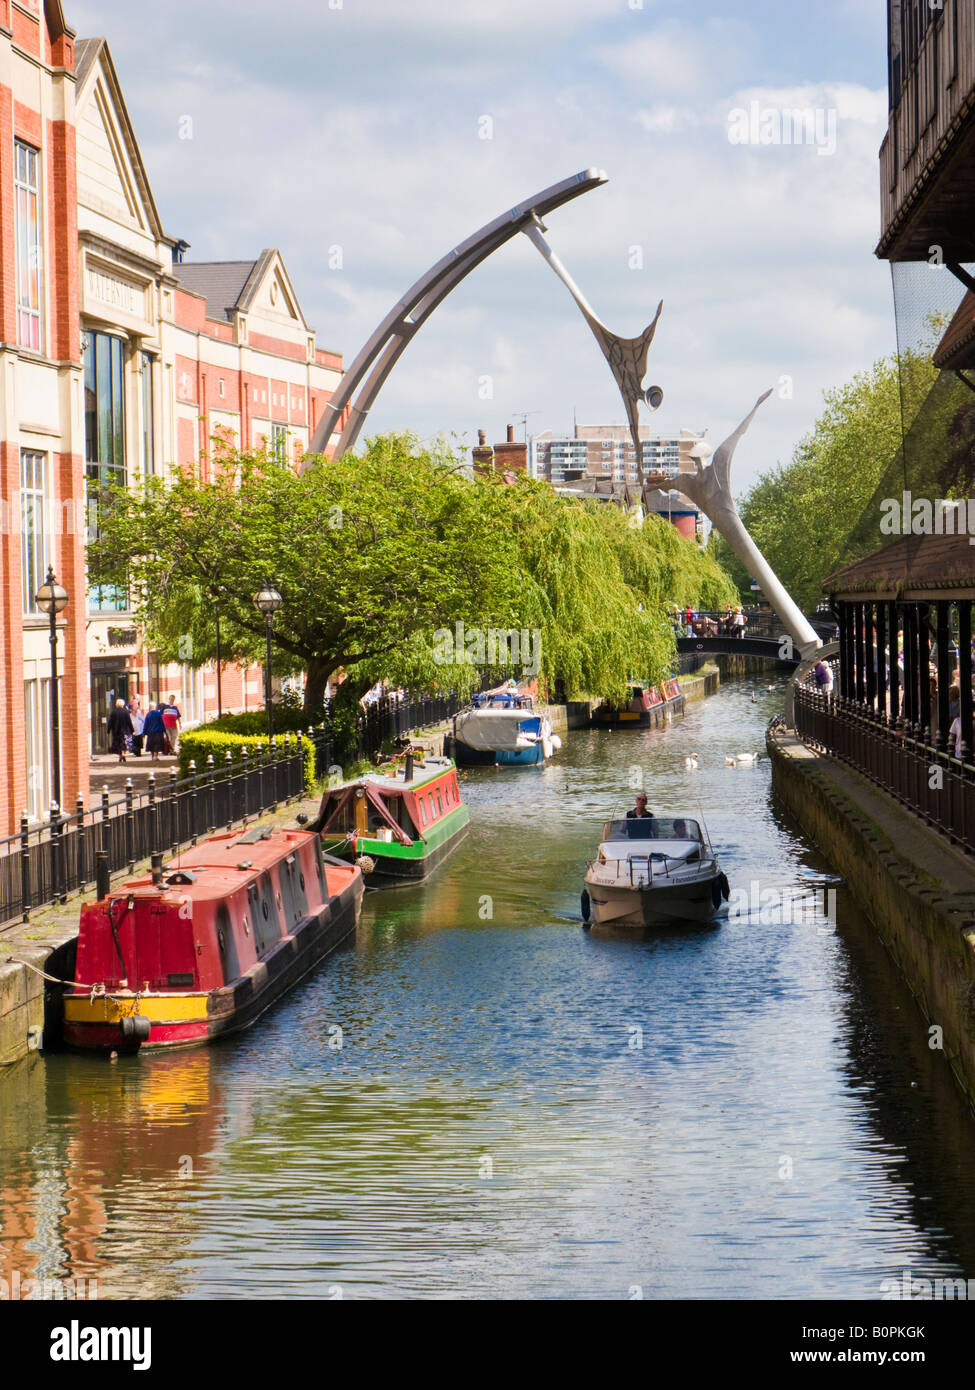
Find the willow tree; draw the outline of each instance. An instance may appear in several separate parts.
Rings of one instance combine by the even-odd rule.
[[[274,649],[278,671],[305,670],[305,710],[318,713],[328,677],[342,666],[351,679],[341,688],[353,706],[357,695],[379,677],[404,685],[467,690],[505,676],[525,674],[525,653],[512,663],[499,643],[481,649],[483,633],[520,632],[539,649],[542,682],[570,696],[619,697],[629,677],[658,680],[673,670],[674,644],[667,608],[674,603],[716,606],[734,595],[730,583],[709,557],[660,518],[639,519],[608,503],[560,497],[545,483],[465,476],[461,463],[439,447],[424,449],[408,435],[371,439],[361,456],[347,455],[337,462],[315,461],[300,474],[261,454],[225,453],[207,481],[180,469],[165,483],[152,477],[139,495],[119,491],[104,499],[89,560],[92,582],[128,585],[149,640],[163,655],[201,663],[215,658],[214,608],[219,605],[224,659],[259,659],[264,626],[251,597],[270,579],[284,598],[274,623]],[[438,640],[460,624],[475,638],[445,659]]]

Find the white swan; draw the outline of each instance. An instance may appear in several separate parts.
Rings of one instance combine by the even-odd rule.
[[[758,762],[760,755],[756,752],[750,752],[748,753],[739,753],[736,757],[737,764],[750,765]]]
[[[689,770],[697,770],[699,766],[698,756],[696,753],[685,757],[684,763],[685,768]]]

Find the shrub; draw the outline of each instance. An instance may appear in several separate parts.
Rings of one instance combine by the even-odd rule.
[[[266,720],[263,741],[259,736],[227,731],[210,724],[181,734],[178,757],[181,777],[190,776],[190,762],[195,761],[197,774],[206,772],[208,756],[212,754],[217,777],[226,776],[228,750],[235,770],[239,770],[242,759],[242,750],[246,747],[250,756],[256,755],[258,742],[266,743]],[[317,769],[315,745],[311,739],[305,738],[301,743],[304,759],[304,783],[306,791],[313,792],[318,778],[325,775],[327,768]],[[275,746],[279,756],[284,756],[285,740],[275,735]],[[292,753],[295,748],[295,740],[290,739]]]

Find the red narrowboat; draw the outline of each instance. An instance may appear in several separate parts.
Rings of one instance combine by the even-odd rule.
[[[593,727],[632,728],[658,727],[675,715],[684,713],[685,699],[677,679],[673,678],[663,682],[660,688],[635,682],[627,682],[628,700],[622,707],[604,703],[595,709],[592,716]]]
[[[64,997],[64,1041],[72,1047],[120,1052],[201,1044],[247,1027],[357,928],[364,888],[360,869],[323,854],[319,837],[308,830],[256,828],[213,836],[163,867],[157,858],[151,874],[125,883],[82,908],[74,982]]]

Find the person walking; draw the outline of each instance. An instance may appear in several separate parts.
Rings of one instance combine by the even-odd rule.
[[[130,701],[129,711],[133,726],[132,741],[132,749],[134,756],[141,758],[144,738],[144,716],[138,694]]]
[[[170,752],[174,754],[178,752],[179,743],[181,714],[176,702],[176,696],[171,694],[167,705],[162,706],[162,715],[168,741]]]
[[[152,761],[156,761],[160,754],[165,752],[167,744],[165,724],[162,711],[151,704],[145,714],[143,730],[146,749],[150,755]]]
[[[814,676],[818,692],[827,697],[831,694],[833,686],[833,676],[830,667],[824,662],[819,660],[814,667]]]
[[[123,699],[118,698],[107,720],[107,728],[110,740],[110,752],[117,754],[119,763],[124,763],[133,733],[132,719]]]
[[[745,634],[746,619],[741,606],[738,606],[735,611],[734,618],[734,626],[736,630],[736,635],[738,639],[743,639]]]

